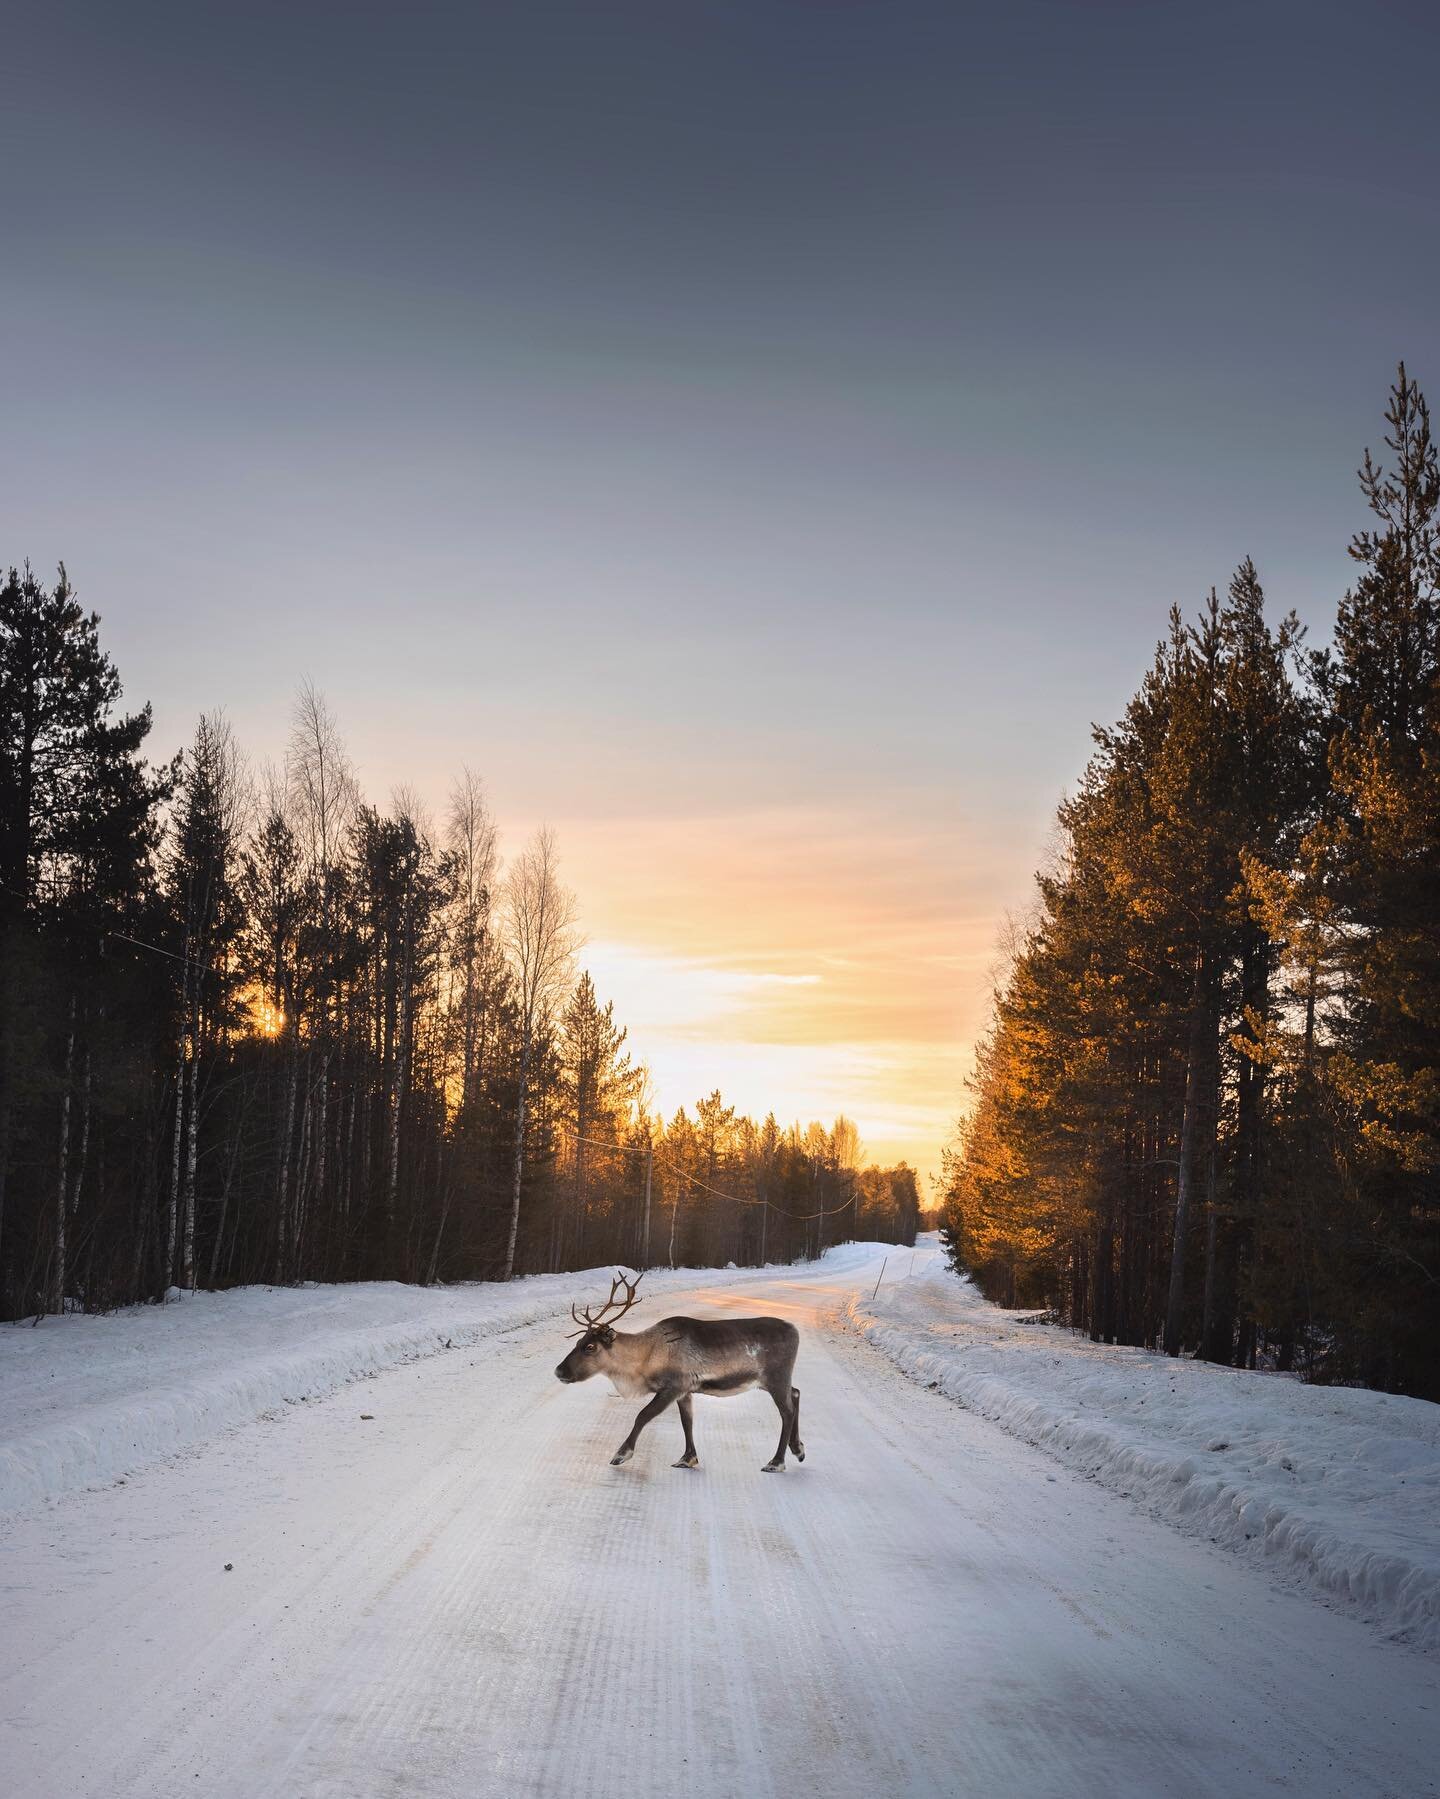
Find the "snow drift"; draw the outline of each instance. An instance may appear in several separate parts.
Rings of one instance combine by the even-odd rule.
[[[876,1297],[859,1292],[847,1307],[849,1322],[909,1375],[1150,1509],[1171,1523],[1243,1553],[1323,1597],[1357,1608],[1391,1635],[1431,1651],[1440,1650],[1440,1405],[1362,1390],[1307,1386],[1290,1377],[1229,1369],[1091,1342],[990,1305],[973,1285],[946,1272],[938,1251],[927,1247],[907,1278],[903,1251]]]

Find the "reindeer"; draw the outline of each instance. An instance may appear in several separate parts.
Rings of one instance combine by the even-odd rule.
[[[611,1460],[612,1467],[630,1461],[642,1430],[672,1404],[677,1404],[684,1433],[684,1453],[674,1467],[694,1470],[700,1467],[692,1433],[692,1401],[695,1394],[727,1396],[760,1386],[770,1393],[781,1415],[781,1435],[775,1455],[762,1471],[783,1472],[787,1446],[802,1463],[806,1457],[799,1433],[799,1390],[790,1384],[800,1336],[793,1324],[771,1317],[715,1321],[678,1316],[666,1318],[640,1333],[619,1333],[614,1327],[636,1304],[640,1274],[632,1282],[617,1273],[608,1300],[596,1311],[571,1309],[580,1339],[554,1371],[561,1383],[574,1384],[598,1374],[607,1375],[624,1397],[651,1396]]]

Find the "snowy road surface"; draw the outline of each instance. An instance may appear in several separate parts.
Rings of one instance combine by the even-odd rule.
[[[713,1281],[664,1311],[780,1313],[800,1325],[805,1466],[765,1477],[776,1417],[764,1395],[696,1404],[701,1473],[672,1469],[682,1433],[673,1411],[651,1426],[629,1467],[607,1465],[636,1408],[596,1382],[567,1390],[553,1379],[563,1328],[550,1321],[390,1371],[237,1429],[102,1491],[76,1493],[6,1523],[0,1560],[0,1788],[12,1795],[284,1795],[330,1799],[732,1795],[1190,1795],[1419,1795],[1440,1791],[1440,1689],[1435,1664],[1304,1598],[1279,1590],[1239,1559],[1168,1529],[1127,1502],[899,1373],[881,1354],[835,1327],[843,1304],[877,1269]]]

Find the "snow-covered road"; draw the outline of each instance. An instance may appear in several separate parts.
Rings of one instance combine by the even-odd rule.
[[[842,1307],[879,1265],[747,1277],[665,1297],[663,1311],[782,1314],[800,1325],[805,1464],[778,1478],[759,1473],[775,1439],[773,1406],[762,1395],[696,1404],[701,1473],[673,1470],[681,1429],[672,1411],[650,1428],[630,1466],[607,1465],[637,1403],[553,1380],[564,1327],[546,1321],[387,1372],[239,1428],[104,1490],[75,1493],[9,1521],[0,1552],[0,1788],[20,1799],[79,1795],[313,1795],[314,1799],[790,1795],[1104,1795],[1418,1795],[1440,1791],[1440,1696],[1434,1663],[1269,1582],[1245,1563],[1162,1523],[904,1375],[837,1324]]]

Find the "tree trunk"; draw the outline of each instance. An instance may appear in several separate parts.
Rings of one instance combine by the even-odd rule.
[[[309,1201],[313,1105],[313,1090],[307,1090],[301,1112],[301,1131],[292,1209],[292,1263],[296,1279],[303,1278],[305,1266],[304,1257],[304,1245]]]
[[[180,1287],[193,1291],[195,1284],[194,1252],[197,1166],[198,1162],[198,1114],[199,1035],[197,1021],[192,1015],[188,1072],[185,1164],[182,1213]]]
[[[395,1048],[395,1072],[392,1092],[385,1213],[387,1226],[393,1225],[398,1194],[400,1132],[404,1092],[408,1080],[411,995],[411,926],[407,915],[404,952],[402,961]]]
[[[643,1217],[639,1266],[642,1271],[649,1268],[651,1222],[652,1169],[653,1159],[653,1145],[647,1142],[644,1188]]]
[[[67,1227],[69,1204],[69,1176],[68,1163],[75,1035],[76,997],[71,993],[61,1106],[52,1269],[54,1281],[51,1308],[57,1315],[63,1315],[67,1272]]]
[[[1217,1272],[1217,1220],[1213,1178],[1207,1184],[1205,1249],[1200,1346],[1200,1355],[1206,1359],[1214,1359],[1210,1352],[1215,1333]]]
[[[291,1144],[293,1136],[299,1061],[298,1030],[292,1022],[286,1081],[286,1101],[277,1175],[277,1233],[276,1284],[284,1284],[290,1279],[290,1192],[289,1179]]]
[[[241,1131],[237,1129],[227,1165],[221,1196],[219,1214],[209,1268],[208,1285],[213,1290],[216,1283],[232,1184],[239,1156],[242,1137]]]
[[[1200,1353],[1205,1359],[1229,1363],[1230,1307],[1226,1262],[1230,1245],[1228,1229],[1223,1243],[1218,1203],[1216,1129],[1212,1126],[1207,1130],[1208,1144],[1205,1183],[1206,1241]],[[1223,1339],[1223,1355],[1219,1347]]]
[[[528,1031],[522,1041],[519,1070],[513,1152],[511,1206],[505,1259],[501,1279],[507,1281],[513,1277],[514,1272],[520,1213],[524,1157],[524,1136],[531,1041]]]
[[[9,1283],[5,1252],[5,1208],[11,1141],[12,1097],[12,1025],[14,998],[11,974],[14,934],[10,914],[14,909],[10,894],[0,888],[0,1317],[9,1312]]]
[[[81,1117],[80,1140],[76,1163],[75,1175],[71,1184],[70,1199],[70,1214],[73,1219],[78,1209],[82,1185],[87,1167],[91,1133],[92,1109],[92,1066],[90,1045],[86,1042],[83,1059],[84,1069],[81,1093]]]
[[[151,1102],[146,1111],[145,1155],[143,1165],[145,1172],[139,1200],[139,1216],[134,1231],[133,1254],[131,1273],[131,1292],[138,1296],[142,1290],[146,1250],[158,1196],[156,1191],[158,1142],[158,1122],[156,1105]]]
[[[186,1045],[187,1025],[182,1021],[177,1054],[175,1085],[175,1109],[172,1138],[171,1175],[168,1200],[165,1257],[162,1288],[167,1290],[173,1280],[177,1247],[186,1077]]]
[[[589,1120],[582,1100],[577,1106],[576,1164],[574,1200],[574,1266],[578,1268],[586,1265],[583,1254],[586,1234],[585,1159],[586,1143],[582,1140],[589,1127]]]
[[[453,1182],[446,1181],[442,1193],[441,1210],[425,1279],[425,1285],[434,1285],[436,1280],[441,1243],[450,1212],[453,1194]]]
[[[317,1107],[318,1113],[313,1193],[323,1217],[323,1210],[327,1171],[329,1071],[330,1052],[328,1038],[323,1052],[317,1094]]]
[[[356,1150],[355,1146],[357,1098],[355,1081],[352,1075],[348,1103],[346,1130],[346,1145],[342,1185],[342,1240],[340,1245],[339,1268],[342,1276],[349,1267],[352,1235],[351,1218],[354,1207],[353,1191],[356,1162]]]
[[[1214,976],[1208,955],[1202,950],[1196,956],[1186,1085],[1163,1345],[1166,1355],[1177,1356],[1182,1343],[1186,1249],[1196,1190],[1203,1180],[1207,1154],[1206,1133],[1208,1127],[1213,1147],[1214,1116],[1206,1088],[1214,1062],[1218,1030]]]
[[[1234,1193],[1235,1239],[1230,1296],[1232,1311],[1238,1303],[1249,1309],[1239,1278],[1242,1268],[1247,1275],[1252,1261],[1262,1206],[1262,1165],[1266,1072],[1264,1064],[1247,1055],[1241,1057],[1237,1096]],[[1252,1015],[1263,1027],[1268,1016],[1271,949],[1267,936],[1253,928],[1247,935],[1242,958],[1242,1004],[1248,1020]],[[1225,1321],[1223,1358],[1217,1349],[1213,1359],[1232,1361],[1235,1336],[1229,1317]],[[1313,1018],[1307,1018],[1307,1031],[1313,1029]]]

